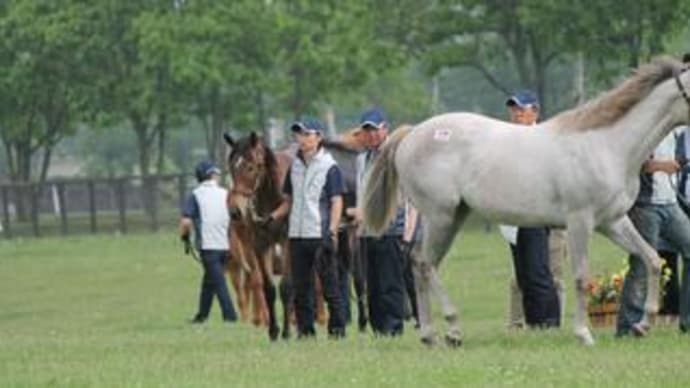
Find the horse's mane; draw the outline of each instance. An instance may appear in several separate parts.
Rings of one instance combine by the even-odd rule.
[[[682,69],[682,63],[674,58],[665,56],[654,59],[651,63],[640,66],[631,76],[622,82],[619,86],[580,106],[556,115],[551,121],[563,124],[557,126],[569,131],[586,131],[604,127],[616,121],[626,114],[629,110],[646,97],[657,85],[666,80]]]
[[[257,205],[262,211],[264,206],[271,209],[281,200],[281,189],[280,185],[282,181],[280,172],[276,156],[274,152],[265,142],[263,138],[260,140],[261,145],[264,149],[264,160],[266,171],[262,180],[257,189]]]

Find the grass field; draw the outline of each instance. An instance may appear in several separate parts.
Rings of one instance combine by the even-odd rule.
[[[29,386],[143,386],[316,387],[337,386],[370,387],[485,386],[687,386],[690,381],[690,338],[678,335],[674,327],[656,327],[650,338],[615,340],[611,328],[596,330],[597,345],[591,349],[580,346],[571,334],[570,314],[560,332],[509,332],[505,327],[509,278],[512,272],[507,249],[497,232],[487,234],[476,224],[458,239],[441,272],[454,301],[460,306],[466,341],[461,349],[425,348],[419,342],[411,325],[400,339],[379,339],[350,330],[347,339],[336,343],[326,339],[322,328],[316,341],[269,343],[263,330],[256,329],[247,324],[223,325],[216,305],[210,322],[202,327],[185,324],[195,309],[200,270],[190,258],[184,257],[173,233],[131,236],[98,236],[0,241],[0,387]],[[620,268],[623,253],[598,237],[592,245],[591,272]],[[569,287],[567,308],[572,311],[572,291]],[[441,319],[436,319],[438,329],[445,329]]]

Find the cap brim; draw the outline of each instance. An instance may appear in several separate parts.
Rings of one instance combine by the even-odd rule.
[[[515,97],[510,97],[512,98],[507,99],[505,103],[506,106],[513,106],[515,105],[522,106],[519,102]]]
[[[534,107],[538,109],[539,105],[535,103],[522,103],[517,99],[513,97],[506,101],[506,106],[510,107],[514,106],[518,106],[522,108],[529,108]]]
[[[381,127],[383,123],[378,123],[371,121],[365,121],[360,124],[360,128],[367,130],[377,129],[381,128]]]

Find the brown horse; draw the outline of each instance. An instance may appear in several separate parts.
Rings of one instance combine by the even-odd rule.
[[[250,294],[254,310],[252,321],[257,325],[268,323],[269,336],[272,340],[276,339],[280,331],[275,313],[276,285],[274,279],[275,274],[283,275],[280,284],[280,294],[284,312],[282,336],[286,338],[290,335],[288,321],[291,303],[287,239],[286,220],[271,223],[267,228],[263,222],[271,211],[277,207],[282,200],[281,188],[284,178],[292,160],[291,152],[274,153],[257,134],[252,133],[248,136],[235,141],[228,133],[224,137],[231,150],[228,160],[233,186],[228,197],[228,206],[233,217],[233,223],[229,237],[231,242],[231,259],[228,267],[236,293],[241,316],[247,320],[249,299]],[[248,277],[248,282],[243,287],[242,276]]]
[[[232,260],[229,261],[228,270],[235,290],[242,319],[248,321],[250,301],[253,308],[252,321],[258,325],[268,324],[270,338],[275,339],[279,331],[274,313],[275,289],[272,275],[276,273],[283,274],[280,287],[281,300],[284,308],[283,327],[283,337],[289,337],[289,312],[291,308],[291,294],[288,259],[286,220],[278,225],[272,225],[272,231],[261,227],[262,222],[279,203],[282,197],[280,193],[285,176],[295,154],[295,149],[290,147],[274,152],[265,144],[262,138],[253,133],[237,141],[228,135],[223,136],[231,149],[229,165],[234,184],[228,199],[229,208],[233,211],[233,226],[230,233]],[[357,128],[347,132],[336,140],[324,142],[324,146],[333,154],[344,173],[346,186],[345,200],[348,207],[353,207],[356,190],[355,156],[367,145],[367,133]],[[359,308],[360,327],[366,324],[366,313],[363,303],[365,274],[362,268],[355,231],[357,225],[351,221],[342,230],[339,254],[341,274],[345,271],[353,273]],[[319,280],[315,275],[317,321],[323,325],[327,320]],[[348,277],[339,276],[344,282]]]

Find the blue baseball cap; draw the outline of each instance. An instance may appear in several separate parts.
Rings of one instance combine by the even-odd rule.
[[[291,131],[296,133],[300,132],[305,133],[311,133],[322,134],[324,130],[324,127],[320,120],[313,117],[303,117],[302,119],[295,122],[291,125]]]
[[[528,107],[539,107],[539,101],[536,95],[533,91],[529,90],[521,90],[510,96],[506,102],[506,106],[511,106],[515,105],[519,106],[523,108]]]
[[[364,129],[379,129],[387,122],[385,115],[381,110],[377,109],[373,109],[363,113],[360,119],[360,127]]]
[[[202,181],[207,179],[213,174],[221,174],[221,170],[210,161],[208,160],[203,160],[196,165],[195,171],[195,175],[198,181]]]

